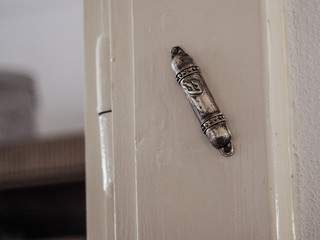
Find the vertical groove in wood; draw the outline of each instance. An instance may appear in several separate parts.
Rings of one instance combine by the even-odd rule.
[[[116,239],[137,240],[136,197],[135,154],[134,121],[134,85],[132,35],[132,4],[131,0],[120,1],[114,0],[110,0],[110,17],[111,67],[111,75],[113,86],[113,100],[112,105],[113,115],[114,157],[115,196],[116,234]]]

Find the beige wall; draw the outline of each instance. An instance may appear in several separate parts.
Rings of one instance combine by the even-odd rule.
[[[320,152],[320,113],[319,109],[320,101],[320,66],[320,2],[317,0],[287,0],[288,47],[289,49],[289,65],[291,94],[290,105],[292,110],[291,114],[292,124],[292,154],[295,170],[293,176],[295,195],[295,201],[298,239],[320,239]]]

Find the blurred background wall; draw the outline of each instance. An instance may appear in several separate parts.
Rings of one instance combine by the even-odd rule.
[[[36,126],[35,131],[40,136],[47,136],[72,133],[73,132],[83,131],[84,126],[83,87],[83,11],[83,7],[82,0],[0,0],[0,71],[11,71],[28,74],[34,79],[35,83],[37,101],[35,118]]]
[[[84,144],[84,111],[83,80],[84,76],[83,25],[83,0],[0,0],[0,240],[26,239],[75,240],[86,239],[85,183]]]

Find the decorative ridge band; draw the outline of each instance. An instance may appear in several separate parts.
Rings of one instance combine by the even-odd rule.
[[[213,126],[219,123],[224,122],[226,121],[225,117],[221,112],[219,113],[218,113],[205,120],[201,125],[201,128],[204,134],[205,134],[208,129]]]
[[[200,73],[200,68],[197,66],[192,66],[187,68],[186,68],[177,73],[176,76],[177,83],[180,84],[180,83],[185,77],[190,75],[194,73]]]

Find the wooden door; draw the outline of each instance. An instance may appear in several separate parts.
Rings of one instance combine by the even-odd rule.
[[[88,233],[89,239],[126,239],[148,240],[227,239],[280,239],[289,239],[293,237],[292,222],[290,168],[287,147],[285,77],[283,27],[281,23],[282,4],[278,1],[263,2],[250,0],[160,1],[141,0],[133,1],[97,1],[86,3],[86,17],[87,119],[87,165]],[[201,68],[203,76],[216,101],[227,119],[232,132],[235,152],[231,158],[224,158],[210,143],[201,130],[199,124],[174,76],[170,66],[170,49],[177,44],[190,53]],[[106,150],[113,153],[106,161],[112,164],[112,197],[103,188],[103,170],[98,142],[98,117],[96,113],[95,68],[95,54],[96,40],[104,33],[109,61],[105,62],[106,70],[105,82],[110,82],[111,90],[101,96],[110,99],[110,111],[108,117],[112,119],[112,132],[106,126],[101,128],[100,134],[111,136],[113,145]],[[101,92],[103,87],[96,88]]]

